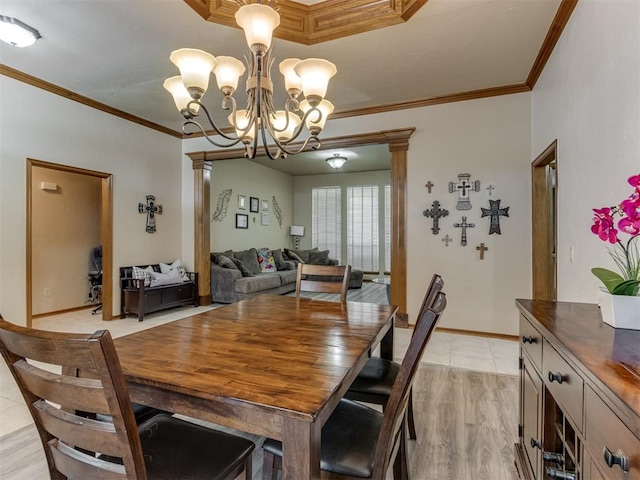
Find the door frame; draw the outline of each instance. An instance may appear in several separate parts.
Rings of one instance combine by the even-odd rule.
[[[406,300],[407,284],[407,162],[410,138],[416,127],[389,130],[322,139],[320,150],[325,150],[376,144],[387,144],[391,155],[390,164],[392,211],[391,262],[391,288],[390,303],[398,306],[395,325],[408,327],[407,298]],[[210,289],[210,227],[209,223],[210,207],[211,162],[215,161],[244,158],[244,148],[185,153],[192,161],[194,176],[194,267],[199,279],[198,293],[200,306],[212,303]]]
[[[33,167],[37,167],[101,178],[101,236],[103,257],[102,258],[103,268],[102,283],[102,320],[113,320],[113,298],[113,193],[112,189],[113,181],[112,174],[65,165],[27,158],[26,189],[26,197],[27,203],[26,214],[26,313],[27,327],[32,327],[33,315],[32,259],[33,237],[32,223],[33,219],[32,184]]]
[[[558,186],[557,177],[557,140],[553,141],[531,164],[532,192],[532,293],[533,299],[548,300],[557,300],[557,201],[554,201],[554,187],[556,199]],[[549,175],[548,166],[555,161],[554,175]]]

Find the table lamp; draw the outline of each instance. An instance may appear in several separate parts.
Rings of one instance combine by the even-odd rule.
[[[299,238],[304,235],[304,226],[300,226],[292,225],[290,228],[290,235],[294,238],[293,242],[294,246],[294,250],[297,250],[299,247]]]

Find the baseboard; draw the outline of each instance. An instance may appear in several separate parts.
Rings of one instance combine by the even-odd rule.
[[[465,335],[499,339],[515,341],[519,341],[519,336],[515,335],[511,335],[488,332],[476,331],[460,329],[441,327],[436,327],[435,331],[442,333],[460,334]],[[414,328],[416,324],[409,324],[408,328]]]
[[[46,317],[78,311],[88,309],[92,309],[98,306],[95,304],[91,304],[89,305],[85,305],[51,312],[36,314],[32,315],[32,319],[36,319]]]

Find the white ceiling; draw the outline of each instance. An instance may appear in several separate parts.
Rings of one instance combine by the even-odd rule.
[[[274,39],[276,63],[287,57],[322,57],[336,64],[339,73],[332,79],[327,96],[339,111],[436,97],[500,86],[524,84],[560,4],[560,0],[429,0],[408,22],[310,46]],[[30,48],[14,48],[0,42],[0,63],[146,120],[179,131],[182,119],[162,84],[165,78],[178,74],[169,58],[171,51],[184,47],[200,48],[216,55],[230,55],[242,59],[247,49],[242,30],[206,22],[181,0],[0,0],[0,15],[15,17],[39,30],[43,37]],[[215,111],[222,97],[213,87],[203,98]],[[285,90],[274,67],[275,91]],[[284,104],[283,92],[276,95],[276,106]],[[245,102],[243,92],[237,92],[239,104]],[[305,4],[318,3],[314,0],[304,0]]]

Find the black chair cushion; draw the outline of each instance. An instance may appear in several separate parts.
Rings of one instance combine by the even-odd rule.
[[[204,479],[210,480],[225,479],[250,456],[255,447],[254,443],[244,438],[184,421],[163,413],[159,414],[139,425],[139,431],[146,469],[149,480],[181,480]]]
[[[155,408],[132,402],[132,408],[136,421],[138,425],[151,418],[161,413],[168,413],[161,410],[155,409]],[[97,414],[96,417],[97,420],[102,421],[112,422],[112,419],[110,415]]]
[[[364,478],[370,478],[373,473],[377,441],[383,418],[382,414],[370,408],[352,401],[343,399],[336,408],[322,429],[321,458],[321,469],[324,471]],[[278,456],[282,457],[282,443],[268,438],[263,445],[264,450]]]
[[[352,384],[349,390],[351,392],[371,395],[390,396],[393,385],[401,366],[395,362],[377,357],[370,357],[367,362]]]

